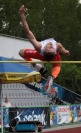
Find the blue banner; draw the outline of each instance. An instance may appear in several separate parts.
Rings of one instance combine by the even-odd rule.
[[[0,129],[1,127],[1,107],[0,109]]]
[[[48,122],[48,115],[49,111],[48,113],[48,108],[44,108],[38,107],[40,108],[17,108],[17,116],[14,117],[14,119],[17,119],[19,121],[40,121],[41,122],[43,127],[47,126]],[[11,113],[10,111],[9,113]],[[13,108],[12,109],[13,111]],[[11,120],[10,119],[10,121],[11,121]]]
[[[39,107],[39,108],[3,108],[3,110],[0,109],[0,128],[1,128],[1,118],[2,118],[1,116],[2,114],[3,113],[3,127],[8,127],[10,122],[14,119],[18,120],[19,121],[40,121],[42,124],[43,128],[44,128],[50,125],[51,126],[60,125],[58,124],[72,123],[76,123],[74,122],[78,123],[81,122],[81,104],[76,104],[78,105],[68,105],[62,106],[64,105],[58,106],[52,106],[49,108]],[[11,114],[11,117],[13,113],[13,118],[10,117]],[[11,109],[12,109],[12,113],[11,110]],[[2,112],[1,111],[4,111]]]
[[[50,126],[55,125],[57,125],[57,107],[55,106],[51,106],[50,109]]]
[[[77,117],[77,121],[80,122],[81,122],[81,104],[77,105],[76,105]]]
[[[54,88],[54,93],[51,93],[55,95],[55,91],[56,92],[59,98],[68,103],[74,104],[76,102],[81,102],[77,100],[79,99],[80,101],[81,97],[81,96],[71,91],[70,90],[63,87],[55,83],[53,83],[52,87],[52,91]],[[45,95],[50,96],[51,96],[51,94],[47,95],[44,91],[43,89],[46,83],[46,79],[42,78],[41,81],[42,82],[36,83],[38,82],[30,83],[26,84],[29,88],[39,92]]]
[[[9,125],[9,109],[7,108],[2,108],[4,109],[0,109],[0,126],[1,128],[1,124],[2,114],[3,116],[3,127],[8,127]]]

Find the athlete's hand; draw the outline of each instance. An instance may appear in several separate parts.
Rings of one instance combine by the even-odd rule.
[[[71,55],[69,54],[71,53],[67,50],[66,49],[64,54],[67,56]]]
[[[23,6],[25,5],[22,5],[19,10],[19,14],[21,15],[26,13],[27,11],[28,13],[28,9]]]

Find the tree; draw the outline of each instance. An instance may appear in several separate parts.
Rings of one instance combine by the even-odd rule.
[[[78,68],[78,66],[74,64],[66,64],[62,64],[61,72],[57,79],[56,78],[56,82],[65,87],[77,93],[81,94],[81,67]],[[67,67],[65,66],[67,65]]]
[[[33,31],[37,38],[38,38],[42,37],[39,35],[42,35],[42,14],[41,16],[42,12],[41,13],[42,9],[42,0],[36,0],[35,2],[30,0],[24,1],[26,0],[18,0],[20,1],[13,0],[15,1],[11,0],[12,1],[5,0],[1,0],[0,15],[0,20],[1,18],[0,25],[0,33],[4,34],[13,35],[11,36],[16,36],[16,37],[18,36],[26,38],[26,36],[25,36],[23,31],[22,30],[22,26],[20,22],[20,18],[18,12],[19,9],[22,4],[23,4],[29,9],[29,13],[27,15],[28,22],[31,29]],[[40,8],[38,8],[39,6],[40,4]]]

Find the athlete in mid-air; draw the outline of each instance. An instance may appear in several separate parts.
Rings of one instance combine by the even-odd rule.
[[[21,20],[23,27],[24,30],[27,37],[31,43],[33,45],[35,49],[31,49],[25,48],[27,49],[22,49],[19,51],[19,55],[26,60],[31,60],[31,58],[38,59],[44,61],[61,61],[60,53],[64,55],[70,56],[68,55],[70,54],[69,51],[64,48],[61,43],[60,43],[56,41],[52,38],[49,38],[45,40],[41,41],[37,41],[37,40],[34,35],[31,31],[26,20],[25,14],[28,10],[26,9],[24,5],[22,5],[19,10],[19,15],[20,13]],[[60,63],[52,63],[53,67],[51,71],[51,76],[48,77],[44,90],[45,91],[48,93],[49,93],[49,91],[53,82],[53,81],[58,75],[60,71],[61,67],[60,68]],[[40,66],[36,66],[40,68],[40,73],[41,71],[43,75],[43,72],[46,72],[43,70],[45,70],[43,66],[39,65]]]

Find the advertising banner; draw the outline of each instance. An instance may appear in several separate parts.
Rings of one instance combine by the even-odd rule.
[[[4,127],[8,127],[9,125],[9,109],[8,108],[4,108],[3,111],[3,123]]]
[[[15,114],[17,114],[14,118],[14,119],[18,119],[18,121],[40,121],[42,123],[43,127],[47,126],[48,124],[48,118],[49,120],[48,116],[48,112],[49,114],[48,108],[44,108],[38,107],[40,108],[17,108],[17,113]],[[12,108],[12,110],[13,110],[13,109]],[[10,120],[11,122],[11,119]]]
[[[0,129],[1,127],[1,107],[0,109]]]
[[[77,109],[76,105],[71,105],[70,108],[70,122],[77,122]]]
[[[80,122],[81,122],[81,104],[77,105],[76,105],[77,117],[77,121]]]
[[[57,125],[57,107],[55,106],[51,106],[50,109],[50,126],[55,125]]]
[[[58,93],[58,97],[64,101],[68,103],[74,104],[75,101],[79,102],[78,99],[81,99],[81,95],[77,95],[79,94],[73,92],[66,88],[64,88],[64,87],[59,85],[55,83],[53,83],[52,88],[55,88],[53,89],[57,88],[57,90],[56,90]],[[43,89],[46,83],[46,79],[42,78],[40,82],[36,83],[38,82],[28,83],[26,84],[29,88],[39,92],[45,95],[45,91],[44,93]],[[69,94],[69,98],[68,96]]]
[[[57,124],[69,123],[69,114],[70,110],[69,106],[58,106],[57,109]]]
[[[8,127],[9,125],[9,109],[7,108],[3,108],[5,109],[0,109],[0,127],[1,129],[1,124],[2,114],[3,116],[3,127]]]
[[[81,122],[81,105],[72,105],[68,106],[64,105],[65,106],[54,106],[50,107],[50,125],[52,126],[53,125],[57,125],[69,123]]]
[[[1,123],[2,113],[3,115],[3,127],[8,127],[10,122],[14,119],[18,120],[19,121],[40,121],[42,123],[43,127],[44,128],[48,126],[53,126],[57,125],[70,123],[74,123],[77,122],[75,123],[81,122],[81,105],[79,104],[77,105],[73,105],[65,106],[67,105],[55,106],[50,106],[50,108],[47,107],[43,108],[45,107],[33,108],[3,108],[3,110],[0,109],[0,129],[1,127]],[[1,112],[2,111],[4,112]]]

